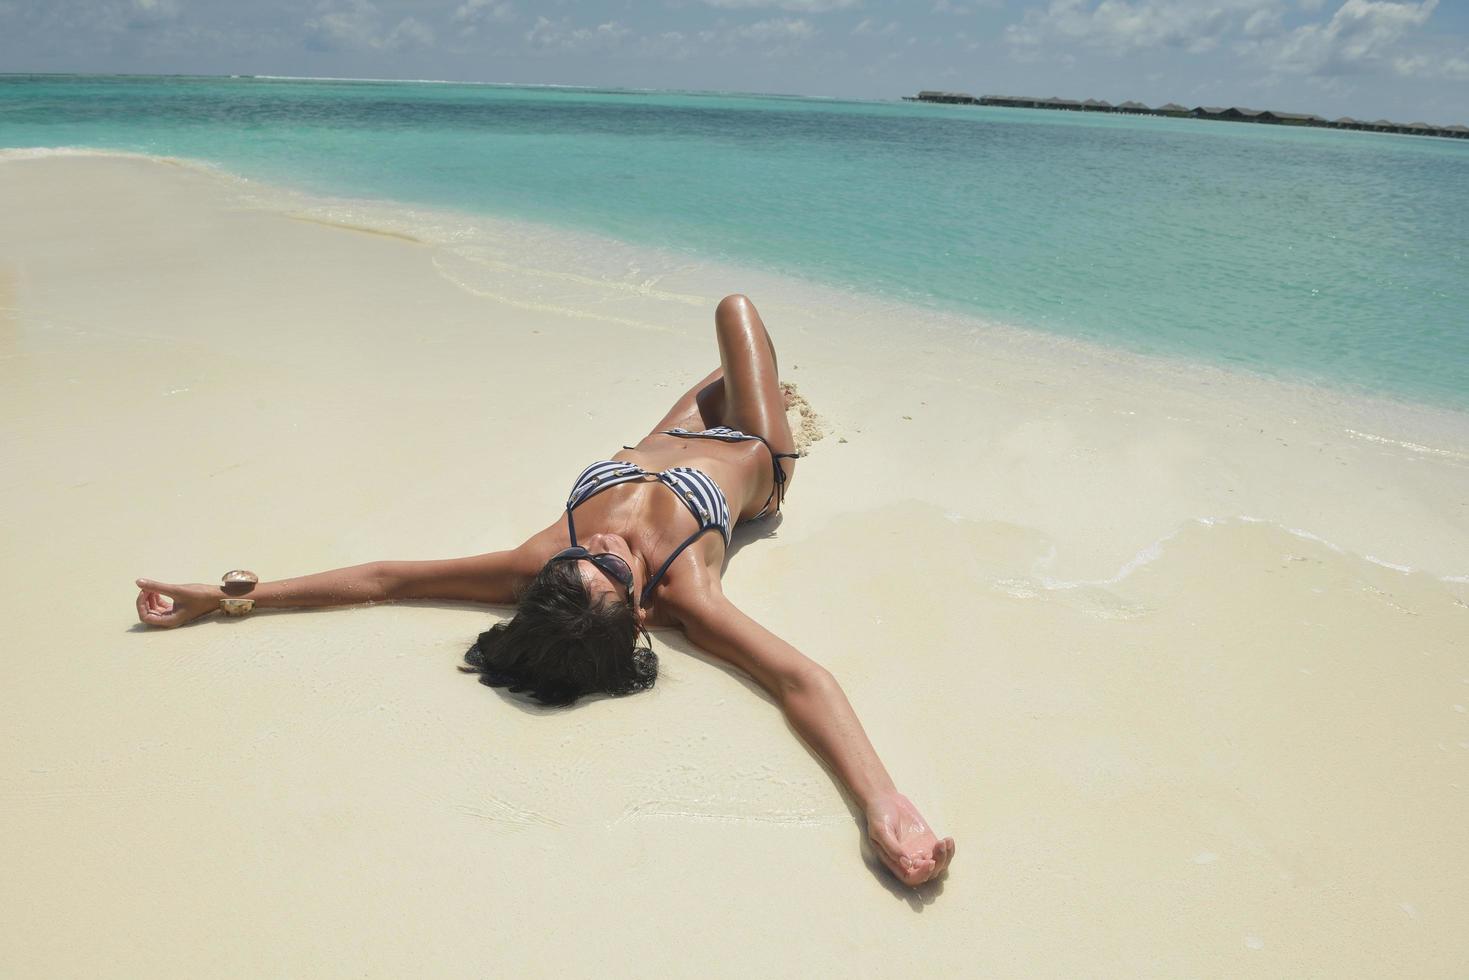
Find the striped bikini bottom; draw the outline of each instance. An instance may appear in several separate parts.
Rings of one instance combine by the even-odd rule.
[[[799,458],[800,453],[777,453],[763,437],[755,434],[750,434],[725,426],[717,426],[697,432],[678,427],[663,431],[664,434],[681,438],[702,438],[728,442],[756,440],[766,447],[771,456],[773,469],[773,479],[772,490],[760,512],[756,515],[756,519],[766,516],[774,501],[777,512],[784,498],[786,474],[779,460]]]

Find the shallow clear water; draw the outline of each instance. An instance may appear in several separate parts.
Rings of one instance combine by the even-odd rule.
[[[1469,142],[1192,121],[901,103],[850,103],[811,99],[437,84],[240,79],[0,76],[0,147],[87,146],[202,159],[251,177],[325,194],[380,198],[548,223],[802,276],[813,280],[1125,347],[1462,408],[1469,407]]]

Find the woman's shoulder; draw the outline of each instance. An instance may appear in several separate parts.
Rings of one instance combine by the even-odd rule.
[[[722,597],[720,558],[707,555],[705,547],[691,547],[675,561],[655,590],[652,612],[662,625],[681,626]]]

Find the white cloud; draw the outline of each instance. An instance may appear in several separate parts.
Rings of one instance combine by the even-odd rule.
[[[1145,48],[1174,47],[1197,53],[1209,50],[1263,11],[1267,19],[1255,21],[1257,29],[1268,23],[1269,13],[1278,9],[1278,0],[1100,0],[1050,0],[1045,8],[1029,8],[1020,22],[1006,27],[1005,37],[1015,50],[1037,49],[1055,42],[1099,48],[1120,55]]]
[[[1448,80],[1453,81],[1469,81],[1469,52],[1464,56],[1435,56],[1423,54],[1399,57],[1393,60],[1393,68],[1396,73],[1405,77]]]
[[[450,18],[450,22],[457,26],[459,35],[466,37],[473,36],[484,26],[492,22],[508,23],[516,19],[516,11],[512,4],[498,0],[464,0],[454,11]]]
[[[1446,58],[1441,61],[1437,69],[1438,74],[1443,77],[1461,81],[1469,81],[1469,55],[1462,57],[1455,56]]]
[[[858,5],[858,0],[702,0],[708,6],[730,9],[742,9],[771,7],[797,13],[820,13],[836,10],[848,9]]]
[[[971,0],[967,3],[950,0],[935,0],[931,9],[933,13],[963,16],[973,14],[977,9],[984,8],[998,9],[1003,6],[1003,0]]]
[[[813,37],[816,33],[814,26],[803,19],[780,18],[764,20],[730,29],[726,34],[727,38],[759,42],[800,42]]]
[[[566,51],[605,50],[618,47],[632,33],[630,29],[615,20],[588,27],[573,27],[565,17],[554,22],[540,15],[532,28],[525,33],[525,39],[534,49]]]
[[[181,11],[181,4],[176,0],[130,0],[128,22],[128,27],[147,27],[174,20],[178,17]]]
[[[970,0],[966,3],[961,0],[935,0],[931,11],[940,14],[949,14],[962,16],[971,14],[980,9],[1000,9],[1004,7],[1006,0]]]
[[[599,51],[615,57],[672,61],[685,61],[697,56],[746,57],[752,52],[766,58],[786,56],[802,50],[806,42],[822,33],[810,22],[802,18],[771,18],[743,24],[718,23],[711,27],[693,32],[673,30],[647,34],[639,34],[616,20],[593,26],[578,26],[568,18],[553,19],[539,15],[523,36],[528,48],[539,53]],[[877,33],[890,33],[890,28],[877,28]]]
[[[807,41],[820,33],[810,22],[799,18],[772,18],[744,24],[719,23],[712,27],[694,32],[672,30],[642,35],[616,20],[593,26],[578,26],[568,18],[553,19],[539,15],[523,36],[528,48],[541,53],[564,52],[600,52],[618,58],[670,61],[685,61],[698,56],[748,56],[753,48],[759,48],[755,53],[768,59],[794,53]]]
[[[431,27],[410,16],[399,21],[383,40],[383,47],[390,50],[411,47],[426,47],[434,44],[435,34]]]
[[[1247,37],[1261,37],[1278,33],[1281,28],[1282,11],[1276,9],[1262,8],[1253,13],[1244,21],[1243,32]]]
[[[959,43],[967,51],[977,51],[983,46],[979,39],[974,38],[965,31],[959,31],[953,35],[953,40]]]
[[[696,36],[700,43],[725,55],[746,54],[751,46],[767,45],[759,54],[766,58],[777,58],[792,55],[802,50],[806,42],[820,33],[814,25],[802,18],[772,18],[751,23],[735,25],[721,24],[715,28],[699,31]]]
[[[71,3],[54,3],[43,14],[69,30],[99,30],[104,32],[133,31],[147,31],[175,24],[183,12],[183,4],[178,0],[108,0],[91,4]],[[40,4],[32,7],[33,15],[40,13]],[[5,12],[4,6],[0,6],[0,12]]]
[[[696,54],[696,48],[688,35],[680,31],[667,31],[652,35],[648,35],[638,38],[637,57],[656,58],[675,61],[684,61]]]
[[[889,21],[884,25],[871,18],[863,18],[851,31],[852,35],[867,36],[888,36],[895,32],[899,26],[896,21]]]
[[[1400,74],[1415,74],[1421,57],[1397,51],[1397,46],[1406,36],[1425,25],[1438,5],[1438,0],[1424,0],[1420,3],[1379,0],[1346,0],[1329,21],[1307,24],[1272,38],[1244,46],[1242,50],[1254,55],[1274,69],[1286,73],[1319,76],[1331,76],[1358,73],[1391,62]],[[1400,64],[1410,67],[1405,72]]]
[[[1317,18],[1287,29],[1288,0],[1047,0],[1046,6],[1027,9],[1022,19],[1006,28],[1005,37],[1016,59],[1031,60],[1058,55],[1068,48],[1091,47],[1119,56],[1165,46],[1202,54],[1230,42],[1236,54],[1274,74],[1305,76],[1318,81],[1373,70],[1390,70],[1402,76],[1458,79],[1464,58],[1406,50],[1411,36],[1427,24],[1440,0],[1343,0],[1328,20]],[[1295,0],[1296,18],[1324,8],[1323,0]]]
[[[436,38],[431,27],[411,16],[404,17],[388,28],[374,3],[369,0],[347,0],[344,4],[323,4],[321,15],[306,22],[307,46],[320,50],[349,49],[377,51],[395,51],[431,46]]]

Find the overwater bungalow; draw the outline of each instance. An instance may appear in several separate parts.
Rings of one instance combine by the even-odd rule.
[[[1421,122],[1401,124],[1382,119],[1368,123],[1344,116],[1330,121],[1316,114],[1234,107],[1198,106],[1192,109],[1170,102],[1153,109],[1140,102],[1128,101],[1115,105],[1100,99],[1073,100],[1057,97],[1041,98],[988,95],[978,98],[967,93],[924,90],[915,97],[904,96],[904,100],[958,104],[1096,112],[1112,112],[1296,126],[1319,127],[1411,135],[1429,135],[1450,138],[1469,138],[1469,127],[1462,125],[1436,126]]]
[[[967,93],[925,90],[918,92],[917,101],[953,104],[977,104],[979,100]]]
[[[1195,106],[1187,113],[1195,119],[1224,119],[1230,122],[1260,122],[1260,109],[1240,109],[1234,106]]]
[[[1278,123],[1289,125],[1297,125],[1314,126],[1327,125],[1327,121],[1316,114],[1273,111],[1268,113]]]
[[[1036,108],[1043,100],[1032,97],[1000,96],[984,96],[979,99],[979,104],[989,106],[1029,108]]]

